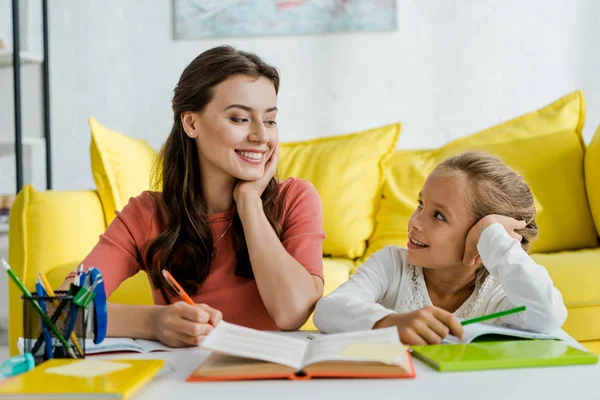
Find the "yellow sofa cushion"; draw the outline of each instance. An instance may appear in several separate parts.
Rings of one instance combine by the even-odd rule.
[[[599,354],[600,356],[600,340],[596,341],[587,341],[581,342],[582,345],[586,347],[589,351],[595,354]]]
[[[311,181],[319,193],[322,201],[324,219],[323,224],[327,237],[323,244],[323,254],[334,257],[356,258],[363,255],[366,245],[366,240],[371,236],[374,226],[374,214],[378,206],[382,176],[381,165],[386,156],[393,152],[400,134],[401,124],[393,124],[357,133],[323,138],[307,141],[281,144],[281,153],[278,169],[280,178],[292,176]]]
[[[9,237],[9,263],[17,275],[31,291],[35,290],[35,280],[39,272],[49,273],[55,269],[70,269],[84,258],[97,242],[99,236],[106,228],[100,200],[96,192],[92,191],[37,191],[30,185],[26,185],[19,193],[11,209]],[[16,343],[18,337],[22,336],[23,324],[21,293],[14,284],[9,283],[9,347],[11,355],[17,352]],[[66,276],[66,272],[62,277],[61,282]],[[58,286],[56,280],[54,288]]]
[[[115,211],[120,210],[125,206],[131,197],[137,196],[145,190],[150,189],[150,182],[151,172],[157,157],[155,150],[143,139],[135,139],[107,128],[97,122],[94,118],[90,116],[89,121],[92,139],[90,147],[92,174],[103,205],[107,225],[115,218]]]
[[[600,236],[600,124],[587,148],[585,156],[585,180],[588,199],[594,221],[595,223],[596,231]]]
[[[498,156],[507,164],[524,175],[533,192],[538,208],[542,208],[537,217],[540,233],[532,248],[534,252],[547,252],[592,247],[596,247],[596,234],[586,196],[583,169],[584,146],[581,131],[584,120],[584,101],[582,92],[576,91],[537,111],[529,113],[478,133],[453,141],[438,149],[427,151],[397,152],[385,163],[383,195],[380,210],[376,216],[376,229],[370,241],[365,257],[388,244],[406,246],[407,222],[417,203],[417,196],[427,176],[437,164],[446,158],[467,150],[481,150]]]
[[[532,254],[532,258],[539,264],[546,267],[556,287],[560,290],[564,302],[568,309],[568,316],[563,329],[577,340],[587,341],[600,339],[600,248],[542,254]]]
[[[324,296],[330,293],[343,283],[348,280],[350,272],[354,266],[353,260],[338,258],[323,258],[324,274]],[[313,314],[311,314],[308,320],[300,329],[303,330],[318,330],[313,323]]]

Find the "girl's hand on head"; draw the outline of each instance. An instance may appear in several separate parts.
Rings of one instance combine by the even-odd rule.
[[[440,308],[434,306],[430,306],[408,313],[394,313],[382,319],[375,324],[373,329],[393,326],[397,327],[400,340],[403,344],[412,345],[439,344],[449,334],[462,339],[463,333],[463,327],[453,314]]]
[[[477,246],[481,235],[486,228],[495,223],[500,223],[511,237],[521,242],[522,236],[515,230],[523,229],[528,224],[524,221],[519,221],[511,217],[493,214],[486,216],[477,222],[470,230],[466,238],[465,251],[463,258],[463,264],[469,267],[477,266],[481,263],[481,259],[478,253]]]
[[[222,319],[221,312],[204,304],[197,304],[193,306],[181,301],[175,303],[161,308],[155,316],[153,327],[152,326],[154,336],[162,343],[170,347],[185,347],[198,346],[211,331],[219,324]]]
[[[260,179],[253,181],[239,181],[234,189],[233,195],[235,202],[238,203],[241,198],[248,195],[254,195],[260,198],[269,182],[275,175],[279,157],[279,144],[273,149],[273,150],[265,166],[265,170],[263,175]]]

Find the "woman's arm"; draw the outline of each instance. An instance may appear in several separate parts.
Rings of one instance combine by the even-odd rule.
[[[566,319],[567,311],[559,291],[554,286],[551,278],[545,268],[537,264],[522,248],[519,242],[511,237],[501,223],[495,223],[485,228],[481,235],[477,247],[483,263],[487,270],[500,281],[503,290],[491,298],[486,312],[492,312],[504,310],[523,305],[527,307],[527,311],[500,318],[498,322],[518,328],[547,333],[560,328]]]
[[[375,253],[364,263],[350,279],[331,293],[320,300],[317,304],[314,317],[314,322],[318,329],[325,333],[331,333],[364,330],[369,330],[374,328],[375,323],[396,312],[394,310],[388,309],[379,303],[389,290],[398,290],[400,279],[394,279],[394,271],[401,272],[402,266],[397,264],[394,255],[394,247],[389,246]]]
[[[283,330],[297,330],[307,320],[317,301],[323,294],[323,281],[320,277],[313,275],[298,261],[288,252],[269,223],[264,212],[262,201],[257,192],[247,191],[236,199],[237,209],[243,225],[249,256],[259,292],[267,310],[279,328]]]
[[[154,324],[154,319],[160,306],[128,305],[123,305],[107,302],[107,337],[126,337],[153,340],[159,340],[151,328]],[[67,278],[58,289],[60,291],[67,291],[75,278]]]
[[[150,305],[126,305],[107,302],[107,337],[124,337],[159,341],[170,347],[183,347],[199,345],[207,334],[221,321],[222,317],[220,312],[200,303],[193,307],[181,301],[168,306]],[[59,290],[67,290],[74,279],[70,278],[64,281]]]
[[[107,337],[127,337],[156,340],[173,347],[180,347],[198,344],[203,338],[221,320],[221,313],[205,305],[192,306],[182,302],[178,302],[168,306],[155,306],[126,305],[107,303],[108,316]],[[101,271],[107,298],[124,281],[137,273],[141,269],[142,259],[139,249],[148,241],[152,233],[154,222],[154,203],[148,192],[130,200],[130,201],[111,223],[96,245],[82,263],[86,269],[93,266]],[[61,285],[61,289],[67,290],[75,275],[74,270]],[[207,324],[210,319],[212,325]]]

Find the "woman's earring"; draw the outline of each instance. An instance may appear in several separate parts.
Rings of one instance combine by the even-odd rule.
[[[196,132],[192,131],[187,135],[191,138],[195,137],[195,133]]]

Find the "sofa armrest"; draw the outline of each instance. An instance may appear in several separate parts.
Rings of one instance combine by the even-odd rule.
[[[39,272],[49,273],[53,270],[69,265],[76,266],[92,249],[106,228],[103,209],[97,192],[91,190],[81,191],[36,191],[32,185],[27,185],[19,192],[11,209],[9,225],[9,263],[16,274],[30,290],[34,292],[35,280]],[[11,355],[18,352],[16,345],[17,338],[22,335],[22,305],[21,294],[13,283],[9,283],[9,349]]]

